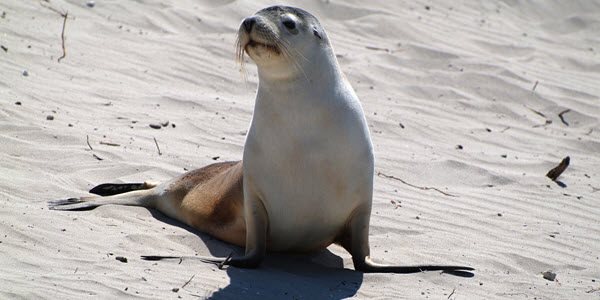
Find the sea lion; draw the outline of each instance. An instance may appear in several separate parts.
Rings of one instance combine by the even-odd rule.
[[[142,189],[99,198],[75,198],[50,202],[51,208],[58,210],[86,209],[107,204],[136,205],[155,208],[167,215],[227,242],[245,247],[245,256],[222,259],[207,258],[202,261],[231,266],[253,268],[259,265],[267,251],[300,252],[318,251],[336,242],[351,253],[355,269],[364,272],[384,272],[407,273],[429,270],[468,271],[474,268],[459,266],[390,266],[374,263],[369,256],[369,224],[372,202],[374,167],[373,149],[367,124],[361,105],[353,89],[341,70],[326,32],[315,17],[302,9],[272,5],[243,20],[238,32],[236,57],[243,63],[244,54],[248,54],[258,67],[259,82],[252,119],[245,143],[242,162],[217,163],[188,173],[162,184],[118,185],[105,185],[97,188],[95,192],[117,188],[115,194],[128,189]],[[146,259],[171,258],[167,256],[145,256]]]

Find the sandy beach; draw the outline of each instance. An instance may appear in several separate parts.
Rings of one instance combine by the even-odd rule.
[[[95,1],[59,0],[39,1],[3,0],[0,7],[0,299],[346,299],[600,299],[600,1],[452,1],[448,0],[414,1],[227,1],[193,0]],[[242,20],[260,9],[275,4],[298,6],[314,14],[328,32],[341,67],[360,99],[367,118],[375,151],[375,186],[370,231],[371,254],[374,260],[391,264],[455,264],[476,267],[473,278],[434,272],[411,274],[364,274],[354,270],[350,255],[336,244],[310,255],[269,253],[259,269],[219,268],[195,260],[146,262],[139,255],[190,255],[226,257],[232,250],[241,255],[244,249],[230,245],[142,207],[103,206],[91,211],[62,212],[47,210],[47,200],[88,195],[87,191],[99,183],[161,181],[217,161],[240,160],[252,112],[258,80],[255,64],[247,60],[247,81],[241,74],[234,55],[235,34]],[[568,155],[571,163],[555,182],[545,175]]]

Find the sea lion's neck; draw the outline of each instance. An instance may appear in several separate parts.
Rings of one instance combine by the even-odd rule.
[[[271,68],[258,68],[259,84],[257,93],[267,97],[257,97],[258,100],[263,99],[277,100],[281,105],[288,101],[296,102],[301,101],[305,103],[312,101],[322,101],[322,95],[332,94],[336,88],[344,88],[347,83],[342,80],[344,77],[340,70],[337,60],[333,54],[323,53],[320,55],[312,55],[309,62],[304,57],[297,58],[296,64],[292,63],[276,71]],[[288,105],[293,105],[293,103],[288,103]]]
[[[257,62],[259,81],[277,85],[281,82],[298,82],[316,80],[324,80],[334,77],[332,73],[339,72],[337,65],[337,60],[331,48],[318,45],[314,45],[313,49],[296,49],[292,48],[287,50],[289,56],[282,55],[280,58],[269,61],[265,60]]]

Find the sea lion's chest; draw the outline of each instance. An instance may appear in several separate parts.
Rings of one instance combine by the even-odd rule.
[[[286,110],[276,112],[266,109],[261,111],[259,106],[255,111],[244,149],[244,180],[251,183],[257,191],[267,211],[269,218],[268,247],[272,250],[285,250],[290,249],[310,251],[328,246],[342,229],[353,209],[371,200],[362,189],[372,190],[373,163],[372,146],[360,105],[352,105],[342,102],[329,105],[318,104],[313,106],[299,105],[293,106]]]

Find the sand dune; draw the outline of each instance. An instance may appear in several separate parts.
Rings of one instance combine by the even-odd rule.
[[[0,299],[80,299],[89,295],[102,298],[193,299],[338,299],[350,297],[384,299],[597,299],[600,294],[600,13],[600,1],[281,1],[308,10],[318,17],[331,38],[341,66],[361,99],[370,127],[376,155],[375,191],[370,231],[372,256],[379,261],[404,264],[435,263],[467,264],[477,269],[472,279],[433,272],[412,275],[364,274],[353,271],[350,255],[336,245],[312,255],[270,254],[258,270],[220,269],[197,261],[150,262],[139,259],[140,254],[226,255],[231,251],[244,252],[144,208],[108,206],[85,212],[49,212],[46,200],[83,195],[96,183],[163,180],[209,163],[241,158],[245,134],[250,121],[257,82],[256,69],[248,60],[248,80],[244,82],[234,58],[235,33],[242,19],[274,1],[96,1],[94,7],[72,0],[30,1],[7,0],[0,3],[0,165]],[[544,175],[567,155],[572,162],[556,184]],[[65,56],[59,63],[63,18],[58,12],[66,12]],[[542,271],[556,272],[556,281],[544,280]],[[168,122],[168,126],[155,130],[148,125]],[[127,258],[126,264],[114,258],[118,256]]]

